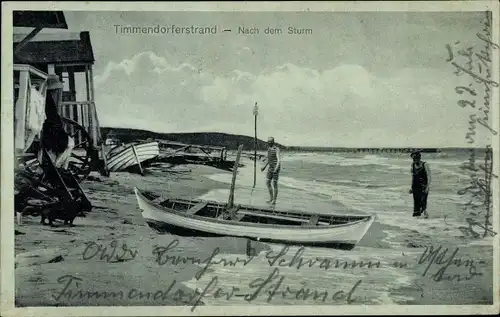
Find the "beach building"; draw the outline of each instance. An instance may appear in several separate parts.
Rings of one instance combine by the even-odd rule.
[[[61,117],[65,119],[65,129],[75,139],[76,151],[91,152],[91,155],[83,154],[91,160],[91,165],[95,169],[105,166],[105,157],[98,116],[96,110],[93,77],[93,65],[95,60],[91,42],[89,32],[75,33],[64,31],[40,34],[43,28],[68,29],[63,11],[16,11],[14,15],[14,27],[30,27],[35,29],[30,34],[14,34],[14,47],[15,123],[16,149],[25,151],[30,146],[26,142],[26,130],[30,115],[30,104],[35,98],[31,98],[32,86],[40,88],[49,75],[57,75],[63,84],[60,98],[57,104],[57,111]]]
[[[30,118],[43,112],[43,107],[35,101],[45,97],[46,90],[45,83],[48,76],[47,72],[29,63],[24,63],[18,56],[23,54],[25,48],[41,30],[45,28],[62,29],[68,28],[62,11],[45,12],[39,11],[17,11],[13,13],[13,27],[24,27],[35,28],[28,34],[20,34],[14,37],[13,53],[14,57],[13,73],[14,115],[14,144],[16,153],[24,153],[30,146],[34,139],[40,132],[42,128],[43,120],[30,120]]]

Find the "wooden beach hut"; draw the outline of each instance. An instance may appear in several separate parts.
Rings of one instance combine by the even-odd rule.
[[[14,34],[14,64],[18,69],[22,64],[23,69],[37,69],[39,74],[52,75],[57,75],[64,85],[61,100],[58,105],[58,114],[72,123],[69,127],[69,133],[75,140],[75,144],[85,144],[90,143],[93,155],[91,159],[92,168],[107,173],[105,161],[106,157],[104,151],[98,116],[96,110],[93,77],[93,65],[95,61],[89,32],[84,31],[79,33],[63,32],[40,34],[36,38],[41,26],[30,24],[26,21],[36,21],[36,12],[19,12],[17,16],[18,20],[23,22],[19,26],[28,26],[35,27],[34,31],[27,35],[21,34]],[[41,12],[39,18],[43,21],[51,21],[54,26],[67,26],[62,12]],[[18,137],[22,139],[22,123],[18,128]],[[19,114],[18,118],[22,122],[22,110],[18,110]],[[86,142],[86,138],[91,139]]]
[[[37,137],[40,141],[44,124],[48,109],[52,110],[52,115],[58,113],[56,108],[60,108],[58,95],[62,95],[62,90],[53,65],[53,59],[49,58],[48,51],[57,51],[56,47],[46,47],[46,52],[36,44],[36,37],[44,28],[63,29],[68,28],[64,15],[62,11],[14,11],[13,16],[13,27],[33,28],[28,34],[14,34],[13,49],[14,138],[15,156],[19,163],[27,157],[32,161],[45,162],[40,165],[42,171],[32,171],[24,161],[25,167],[15,164],[15,186],[14,203],[18,224],[22,224],[21,217],[27,210],[46,210],[50,209],[49,224],[56,218],[64,220],[65,223],[72,224],[74,218],[92,210],[92,206],[79,184],[78,175],[69,172],[66,167],[59,169],[57,160],[51,157],[46,149],[39,145],[39,151],[30,154],[29,150]],[[81,139],[85,134],[85,129],[76,123],[70,125],[72,129],[78,130]],[[48,103],[46,97],[50,93],[54,102]]]
[[[13,68],[14,98],[14,141],[16,153],[24,153],[29,146],[26,134],[27,118],[29,114],[29,89],[34,85],[40,85],[47,80],[47,72],[40,69],[28,63],[21,62],[18,57],[33,38],[45,28],[60,29],[66,29],[68,28],[64,15],[62,11],[15,11],[13,14],[13,27],[23,27],[34,28],[31,32],[17,37],[13,44],[14,62]]]

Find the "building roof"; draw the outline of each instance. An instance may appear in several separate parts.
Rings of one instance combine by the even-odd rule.
[[[61,40],[39,41],[33,41],[26,44],[18,53],[14,55],[14,63],[36,64],[79,63],[92,63],[95,61],[91,44],[89,32],[85,31],[86,32],[80,32],[80,40]]]
[[[29,42],[52,41],[59,41],[76,40],[80,40],[80,31],[76,32],[63,31],[59,30],[49,29],[45,29],[35,35]],[[13,43],[21,42],[29,33],[16,33],[17,29],[14,29],[13,38]],[[26,30],[21,30],[24,31]]]
[[[13,27],[35,27],[51,28],[68,29],[68,28],[63,11],[13,11]]]

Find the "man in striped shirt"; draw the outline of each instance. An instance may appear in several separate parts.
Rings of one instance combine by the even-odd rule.
[[[276,204],[278,193],[278,180],[281,166],[280,153],[279,147],[277,147],[274,141],[274,137],[270,137],[268,140],[268,146],[267,161],[265,165],[261,170],[264,171],[268,165],[269,166],[266,177],[266,184],[269,191],[270,196],[270,200],[267,201],[267,203]]]

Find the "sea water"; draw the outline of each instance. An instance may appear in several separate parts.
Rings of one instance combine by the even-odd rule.
[[[423,160],[430,166],[432,181],[428,202],[429,219],[413,219],[413,197],[409,192],[411,181],[410,167],[412,162],[408,154],[318,153],[283,153],[282,164],[279,182],[279,193],[276,208],[333,214],[373,213],[377,215],[377,219],[366,235],[354,249],[349,251],[319,248],[305,248],[302,256],[308,259],[321,258],[342,259],[348,261],[382,262],[381,267],[372,269],[331,269],[327,270],[306,266],[300,269],[284,267],[279,267],[280,275],[285,276],[282,288],[327,291],[332,294],[340,290],[348,292],[357,281],[363,280],[355,290],[357,303],[376,304],[407,303],[412,297],[395,295],[391,291],[399,287],[411,287],[415,272],[404,268],[394,270],[391,266],[393,261],[400,260],[402,254],[414,263],[427,244],[437,241],[458,241],[468,243],[457,238],[461,236],[458,227],[465,224],[462,207],[465,198],[457,194],[458,190],[467,186],[469,175],[460,168],[467,159],[467,153],[423,153]],[[267,278],[273,269],[262,254],[244,267],[212,266],[213,272],[204,276],[199,280],[193,279],[184,283],[189,287],[202,289],[214,276],[218,277],[219,287],[238,287],[239,296],[233,296],[230,300],[207,297],[206,304],[225,305],[230,304],[240,305],[246,302],[240,297],[251,292],[249,286],[256,278]],[[255,188],[253,160],[243,159],[245,166],[238,169],[234,198],[235,203],[266,207],[269,196],[265,183],[266,171],[260,172],[264,162],[258,162]],[[227,201],[232,176],[229,172],[205,176],[214,180],[228,184],[227,189],[211,191],[199,198],[204,199]],[[271,304],[322,304],[311,299],[299,301],[293,296],[277,296],[272,299]],[[291,247],[284,258],[291,259],[299,247]],[[251,302],[267,304],[267,296],[260,296]],[[283,249],[281,245],[269,244],[276,253]],[[329,300],[325,304],[346,304],[341,300],[335,301]],[[482,240],[481,244],[491,244],[491,240]]]
[[[414,227],[413,208],[413,198],[409,191],[411,183],[411,160],[407,154],[363,154],[357,153],[343,154],[333,153],[329,154],[307,153],[284,155],[279,180],[279,195],[276,207],[280,209],[292,208],[311,212],[332,213],[375,213],[381,223],[406,229]],[[457,194],[458,190],[464,187],[469,177],[460,167],[466,159],[466,154],[443,158],[438,154],[428,154],[424,158],[431,170],[432,182],[428,202],[428,212],[432,216],[420,225],[445,225],[442,219],[446,217],[447,224],[458,216],[455,211],[464,203],[464,198]],[[245,160],[245,166],[239,168],[236,181],[235,198],[236,203],[270,207],[265,202],[270,198],[265,183],[266,171],[261,172],[262,162],[257,163],[256,187],[253,187],[253,161]],[[206,199],[227,200],[229,192],[229,185],[227,189],[212,191],[200,198]],[[206,175],[213,180],[230,184],[232,175],[227,173]]]

